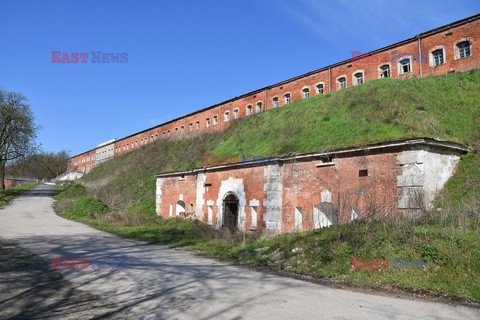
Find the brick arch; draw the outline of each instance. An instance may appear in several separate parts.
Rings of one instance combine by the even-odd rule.
[[[224,209],[224,205],[223,205],[225,197],[232,193],[237,197],[239,201],[238,208],[238,229],[244,232],[245,228],[245,224],[246,216],[245,210],[246,202],[244,187],[243,183],[243,179],[235,179],[230,177],[226,180],[221,181],[220,187],[217,200],[217,222],[216,229],[222,228],[224,219],[223,215]]]

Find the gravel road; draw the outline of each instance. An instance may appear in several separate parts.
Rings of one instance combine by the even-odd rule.
[[[50,264],[53,256],[65,259],[117,259],[128,262],[128,267],[120,269],[70,269],[58,270],[73,287],[115,303],[116,307],[109,306],[107,315],[137,319],[361,319],[480,319],[480,310],[461,306],[376,295],[333,288],[251,270],[158,245],[151,245],[138,241],[119,238],[78,223],[64,219],[56,215],[52,208],[53,200],[51,196],[54,189],[50,186],[40,186],[33,190],[25,193],[0,212],[0,236],[4,241],[13,242],[41,257]],[[64,310],[66,317],[70,314],[68,308]],[[0,309],[5,305],[5,301],[0,301]]]

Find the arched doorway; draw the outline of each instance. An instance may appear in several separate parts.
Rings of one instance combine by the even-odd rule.
[[[234,193],[230,192],[226,194],[223,200],[223,205],[224,215],[223,213],[224,220],[223,227],[233,232],[238,230],[238,217],[239,199]]]

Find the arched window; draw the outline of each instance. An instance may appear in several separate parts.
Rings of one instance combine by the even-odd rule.
[[[347,88],[347,83],[346,78],[345,76],[341,76],[337,78],[338,89],[341,90]]]
[[[355,72],[354,71],[352,79],[353,85],[358,85],[363,84],[364,80],[364,71],[362,70],[360,70]]]
[[[224,122],[228,122],[230,119],[230,113],[231,112],[227,111],[224,113]]]
[[[390,65],[386,64],[379,67],[379,78],[389,78],[390,76]]]
[[[248,116],[252,114],[252,106],[250,105],[249,104],[246,108],[246,115]]]
[[[455,49],[455,58],[457,59],[461,59],[469,57],[472,55],[472,44],[471,40],[467,39],[466,40],[462,39],[456,44]]]
[[[291,95],[288,93],[284,95],[284,103],[286,104],[290,104],[290,101]]]
[[[196,123],[196,130],[198,131],[200,128],[200,123],[198,120]]]
[[[234,109],[234,119],[238,119],[239,117],[239,109],[237,108],[238,109]]]
[[[317,94],[323,94],[324,92],[324,83],[322,82],[323,83],[319,83],[315,86]]]
[[[302,94],[303,98],[308,98],[310,94],[310,89],[307,87],[306,87],[302,89]]]
[[[434,67],[442,65],[445,63],[445,47],[443,46],[436,46],[430,50],[429,53],[430,63],[430,67]]]
[[[257,102],[256,109],[256,113],[258,113],[262,112],[262,102]]]
[[[401,75],[406,74],[411,72],[411,66],[412,60],[410,56],[405,56],[398,60],[397,64],[398,74]]]
[[[218,115],[214,115],[213,120],[213,125],[217,125],[218,123]]]
[[[273,108],[277,108],[278,106],[278,97],[274,97],[273,99],[272,97],[273,107]]]
[[[207,118],[206,121],[206,128],[209,128],[210,126],[210,118]]]

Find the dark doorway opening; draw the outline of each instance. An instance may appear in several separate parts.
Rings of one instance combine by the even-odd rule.
[[[224,222],[223,227],[227,229],[232,232],[238,230],[238,213],[239,201],[236,195],[232,193],[228,193],[223,201],[224,213]]]

